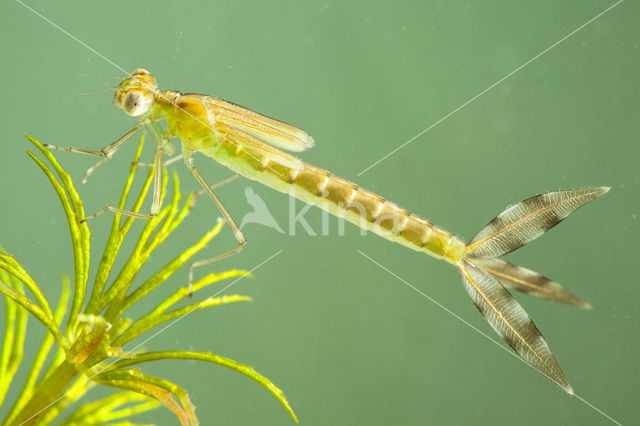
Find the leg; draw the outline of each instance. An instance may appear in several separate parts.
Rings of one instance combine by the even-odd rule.
[[[227,184],[231,182],[240,176],[239,174],[234,174],[210,186],[211,189],[214,190]],[[191,209],[195,208],[196,202],[198,198],[207,192],[203,189],[194,193],[194,196],[190,205],[189,209]]]
[[[202,192],[207,194],[214,201],[225,220],[230,227],[238,243],[238,246],[228,251],[214,257],[194,262],[190,265],[189,274],[189,293],[191,293],[193,278],[193,270],[198,267],[208,265],[227,257],[234,255],[243,249],[246,245],[246,239],[233,219],[227,210],[213,191],[211,187],[200,174],[193,163],[193,159],[190,153],[183,151],[185,162],[189,171],[193,175],[203,188]],[[234,179],[237,175],[227,180],[228,181]]]
[[[151,207],[150,214],[143,214],[120,209],[111,205],[107,205],[97,212],[96,213],[81,220],[81,222],[85,222],[98,216],[107,211],[125,215],[140,219],[149,220],[156,217],[160,208],[160,199],[162,184],[162,157],[163,151],[161,145],[157,145],[155,158],[154,162],[155,168],[154,172],[153,193],[152,203]]]
[[[141,121],[114,142],[97,151],[86,150],[72,147],[59,147],[47,144],[43,144],[44,147],[54,150],[58,150],[94,156],[104,157],[89,169],[88,169],[83,178],[83,183],[86,183],[88,177],[101,165],[108,161],[119,148],[121,146],[132,136],[137,132],[144,123]]]
[[[174,163],[183,158],[182,154],[175,155],[177,156],[172,157],[163,163],[163,167],[165,167]],[[140,167],[154,167],[154,164],[148,163],[139,162],[136,164]]]
[[[236,179],[240,176],[239,174],[235,174],[222,180],[210,186],[211,190],[216,189],[231,182]],[[196,198],[206,193],[207,192],[203,189],[201,190],[196,192],[195,195]]]

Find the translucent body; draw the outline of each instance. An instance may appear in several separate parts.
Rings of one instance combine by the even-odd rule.
[[[461,274],[464,286],[477,308],[491,326],[521,358],[568,393],[573,392],[546,341],[532,320],[507,289],[512,289],[534,296],[585,308],[590,305],[557,283],[542,275],[497,258],[521,247],[545,233],[577,209],[607,192],[609,187],[599,187],[554,191],[532,197],[510,207],[496,217],[467,244],[422,218],[349,181],[333,175],[328,171],[308,164],[283,150],[301,152],[314,146],[314,139],[303,130],[226,101],[201,94],[183,94],[172,90],[162,91],[148,71],[140,69],[135,71],[121,83],[114,97],[114,105],[129,115],[140,117],[140,121],[120,138],[100,151],[90,151],[78,148],[51,148],[104,157],[86,173],[86,177],[108,160],[118,148],[140,128],[146,128],[157,144],[155,165],[161,165],[163,154],[171,155],[175,150],[172,139],[179,138],[182,146],[181,156],[189,170],[219,209],[237,239],[237,247],[213,258],[193,263],[190,269],[189,283],[193,278],[193,269],[239,252],[247,244],[244,236],[227,210],[195,167],[193,152],[200,152],[240,175],[319,207],[389,240],[454,264]],[[121,210],[108,205],[94,216],[107,210],[144,219],[155,217],[160,207],[161,167],[156,167],[153,202],[148,215]]]
[[[376,194],[361,188],[352,182],[338,177],[323,169],[307,164],[274,146],[279,146],[292,150],[301,151],[314,145],[313,139],[303,130],[259,114],[235,104],[205,95],[158,90],[154,79],[140,71],[129,81],[125,80],[115,97],[117,105],[128,111],[124,103],[128,92],[133,90],[141,93],[139,104],[151,105],[144,114],[151,121],[166,120],[165,141],[177,136],[182,142],[183,157],[188,161],[193,152],[200,152],[246,178],[257,181],[281,192],[287,193],[303,201],[317,206],[331,213],[394,242],[398,242],[408,247],[454,263],[458,262],[464,253],[465,244],[448,232],[417,216]],[[152,90],[140,89],[141,82]]]

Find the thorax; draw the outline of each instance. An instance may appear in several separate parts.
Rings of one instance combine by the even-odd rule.
[[[173,136],[179,137],[180,139],[194,142],[200,140],[209,139],[213,136],[217,136],[217,130],[215,118],[209,103],[209,96],[198,94],[184,94],[174,91],[163,91],[157,97],[159,113],[167,122],[167,131]]]

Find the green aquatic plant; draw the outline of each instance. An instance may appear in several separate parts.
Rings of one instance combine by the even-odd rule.
[[[229,303],[252,300],[248,296],[234,295],[212,297],[177,308],[176,304],[189,298],[191,292],[184,286],[137,320],[127,317],[130,308],[142,300],[180,268],[218,234],[223,223],[219,223],[187,249],[141,284],[135,278],[149,257],[184,220],[192,208],[195,198],[193,192],[184,197],[180,192],[178,177],[173,175],[174,192],[171,202],[153,219],[146,222],[129,257],[114,278],[110,280],[116,259],[135,219],[116,215],[89,294],[87,299],[90,259],[90,233],[82,203],[70,177],[53,155],[36,140],[26,136],[51,165],[46,164],[31,152],[26,152],[45,174],[59,198],[67,218],[72,241],[75,270],[72,279],[63,278],[61,294],[56,309],[52,309],[36,281],[11,254],[0,250],[0,292],[4,295],[6,323],[0,358],[0,406],[4,401],[23,357],[28,314],[33,315],[48,331],[33,359],[24,383],[6,417],[3,425],[48,424],[55,421],[65,425],[135,424],[127,420],[132,416],[163,405],[175,415],[182,425],[197,425],[198,421],[187,391],[171,381],[143,373],[140,364],[158,360],[196,360],[219,365],[241,373],[263,386],[280,402],[295,421],[296,417],[281,390],[250,366],[212,353],[176,350],[148,352],[136,346],[131,350],[124,349],[124,345],[157,327],[197,310]],[[251,275],[247,270],[231,270],[221,273],[211,273],[192,284],[193,293],[222,280],[239,279]],[[140,142],[121,196],[119,207],[124,208],[134,181],[143,144],[144,136]],[[88,391],[98,386],[114,388],[116,392],[95,401],[76,404]],[[154,171],[151,167],[131,210],[138,213],[151,184]],[[162,197],[166,194],[167,175],[164,170]],[[57,350],[51,351],[55,342]]]

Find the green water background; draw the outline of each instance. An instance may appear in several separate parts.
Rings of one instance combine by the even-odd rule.
[[[620,4],[360,176],[356,175],[615,3],[610,1],[458,2],[277,1],[273,2],[49,2],[33,0],[27,4],[127,71],[143,66],[154,73],[162,88],[209,94],[228,99],[305,128],[316,138],[317,146],[301,158],[369,188],[467,240],[506,206],[535,194],[559,188],[612,185],[612,191],[509,259],[556,279],[594,306],[587,311],[522,296],[518,298],[541,329],[578,394],[624,425],[640,422],[638,379],[638,247],[640,216],[640,84],[640,6],[631,0]],[[208,350],[252,365],[284,390],[303,425],[542,424],[612,424],[605,417],[562,391],[507,352],[358,253],[366,254],[491,338],[497,338],[472,305],[453,267],[369,234],[363,238],[351,224],[340,237],[333,219],[328,235],[309,236],[300,226],[292,237],[252,223],[243,228],[250,245],[240,254],[209,269],[252,268],[282,249],[282,253],[224,293],[251,295],[255,301],[194,313],[146,344],[146,348]],[[85,96],[77,94],[114,85],[122,72],[15,1],[0,5],[2,147],[0,151],[0,243],[20,260],[53,302],[58,298],[60,275],[74,271],[63,210],[42,174],[25,155],[24,131],[46,143],[95,149],[106,145],[133,125],[133,120],[111,106],[111,91]],[[279,403],[253,381],[219,367],[187,362],[166,362],[145,366],[143,371],[171,379],[188,389],[203,425],[292,425]],[[133,142],[80,188],[87,213],[117,199],[134,147]],[[287,228],[289,198],[249,181],[236,181],[219,190],[219,196],[238,221],[251,209],[243,194],[247,185],[263,198],[282,227]],[[218,214],[211,203],[201,202],[188,223],[149,261],[147,275],[158,269],[211,226]],[[91,222],[94,256],[101,251],[111,222],[107,214]],[[57,157],[77,181],[93,159],[62,153]],[[196,161],[211,183],[230,175],[228,170],[200,156]],[[36,350],[44,330],[32,320],[26,346],[28,360]],[[211,256],[235,244],[228,229],[207,250]],[[172,415],[162,408],[139,420],[174,425]],[[187,280],[183,270],[152,298],[158,300]],[[322,214],[314,208],[305,216],[317,234],[321,233]],[[198,188],[180,163],[175,164],[185,190]]]

